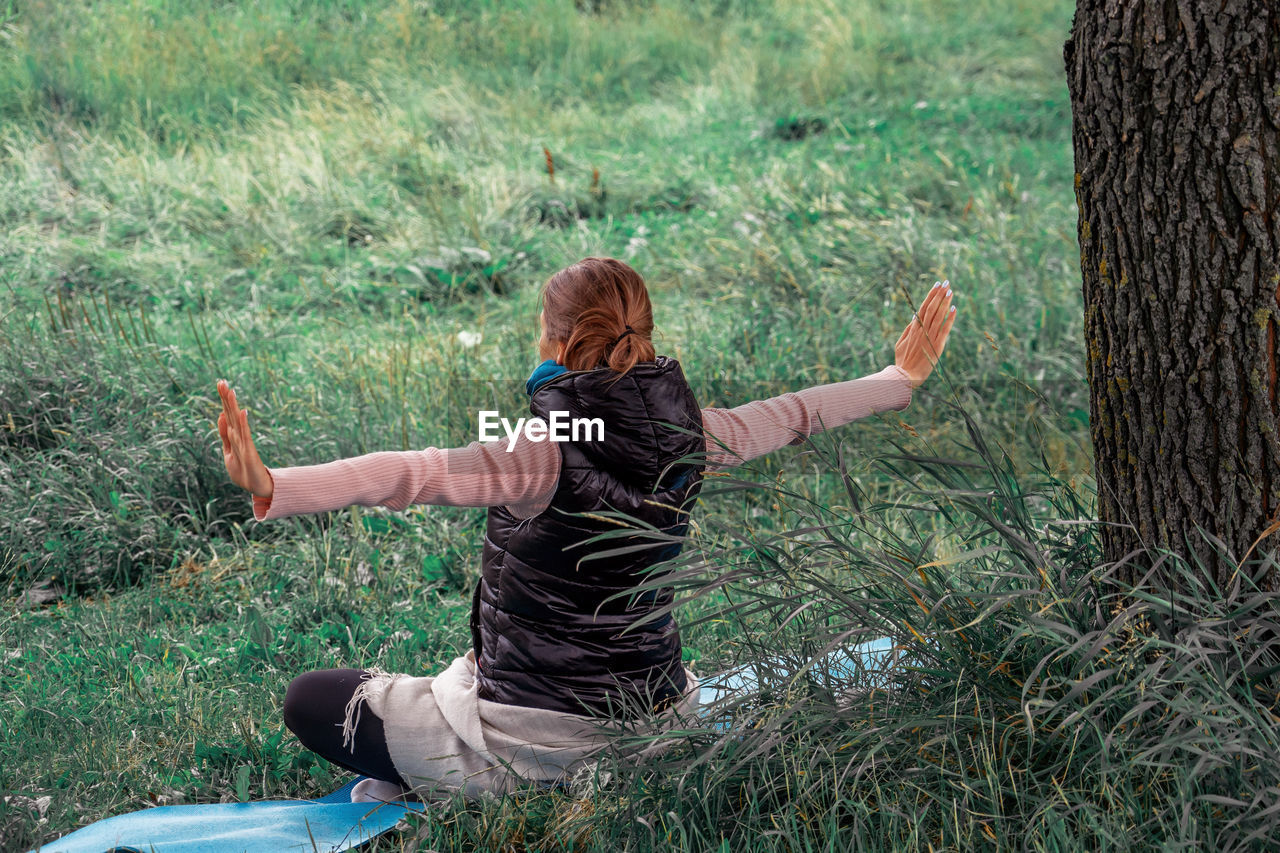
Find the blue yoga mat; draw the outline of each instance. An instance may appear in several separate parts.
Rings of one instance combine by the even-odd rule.
[[[38,848],[41,853],[267,853],[335,853],[356,847],[393,828],[406,813],[424,808],[421,803],[352,803],[350,796],[357,779],[321,799],[266,801],[244,803],[162,806],[106,818]],[[814,669],[871,684],[878,684],[893,664],[893,642],[885,637],[856,646],[851,654],[836,652],[814,664]],[[702,680],[700,696],[701,711],[716,729],[725,730],[731,722],[715,718],[717,710],[755,690],[759,682],[756,666],[744,666]],[[781,665],[771,665],[771,669],[785,671]]]
[[[836,651],[814,661],[808,670],[823,672],[841,679],[872,686],[887,686],[896,660],[893,641],[887,637],[855,645],[851,653]],[[700,711],[704,716],[713,716],[716,710],[732,700],[739,699],[755,691],[760,683],[757,666],[745,665],[701,680],[699,697]],[[773,672],[788,673],[789,667],[778,660],[768,663]],[[722,730],[728,726],[727,721],[713,722],[715,728]]]
[[[394,827],[407,811],[423,808],[419,803],[352,803],[349,797],[359,778],[319,800],[256,801],[247,803],[162,806],[103,819],[39,848],[40,853],[123,853],[130,851],[164,853],[281,853],[349,850]]]

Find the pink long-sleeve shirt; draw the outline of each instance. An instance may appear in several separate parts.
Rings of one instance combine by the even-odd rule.
[[[505,506],[517,517],[531,517],[548,507],[560,477],[561,454],[553,442],[529,440],[521,430],[509,452],[508,441],[474,442],[459,448],[377,452],[317,465],[268,469],[275,485],[272,498],[253,497],[255,519],[262,520],[340,509],[349,505],[386,506],[400,511],[413,503],[473,507]],[[732,467],[824,430],[837,427],[881,411],[901,411],[909,405],[912,393],[907,373],[894,365],[873,374],[853,380],[816,386],[728,409],[702,408],[708,469]]]

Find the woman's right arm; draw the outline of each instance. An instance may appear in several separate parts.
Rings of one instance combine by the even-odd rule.
[[[708,467],[716,468],[741,464],[787,445],[800,443],[804,437],[883,411],[901,411],[909,405],[913,390],[925,381],[940,358],[955,319],[950,289],[946,282],[935,284],[895,345],[895,364],[873,374],[853,380],[817,386],[763,400],[757,400],[732,409],[708,408],[702,410]]]
[[[731,409],[707,408],[702,410],[708,466],[712,468],[736,466],[788,445],[798,444],[807,436],[843,425],[879,412],[904,410],[911,401],[912,387],[906,374],[897,366],[890,366],[874,374],[843,382],[820,385],[762,400],[753,401]]]

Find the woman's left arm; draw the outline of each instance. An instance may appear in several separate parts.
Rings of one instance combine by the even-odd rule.
[[[339,509],[353,505],[386,506],[399,510],[415,503],[478,507],[506,505],[519,517],[539,512],[549,501],[559,477],[560,457],[559,450],[546,442],[530,442],[522,433],[511,447],[501,442],[474,442],[464,447],[445,449],[430,447],[422,451],[378,452],[317,465],[268,469],[259,458],[248,426],[247,413],[240,408],[234,392],[224,380],[218,380],[218,391],[224,407],[218,421],[225,466],[232,481],[252,493],[255,519],[264,520]]]
[[[549,443],[518,440],[509,453],[504,442],[473,442],[461,448],[433,448],[411,451],[382,451],[316,465],[270,469],[275,488],[271,498],[254,497],[255,518],[259,521],[338,509],[351,505],[385,506],[399,511],[413,504],[481,507],[511,505],[517,516],[549,499],[559,478],[560,450]]]

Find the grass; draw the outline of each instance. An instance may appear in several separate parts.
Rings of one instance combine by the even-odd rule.
[[[893,681],[820,671],[767,684],[771,691],[740,710],[744,724],[727,737],[694,731],[665,767],[612,764],[617,786],[591,825],[600,850],[636,831],[635,849],[659,848],[678,836],[682,847],[744,849],[971,849],[977,847],[1052,849],[1204,848],[1261,849],[1269,842],[1277,788],[1276,595],[1249,588],[1247,571],[1228,589],[1210,588],[1201,569],[1166,554],[1166,572],[1130,589],[1114,581],[1118,566],[1102,564],[1087,496],[1040,467],[1033,477],[1012,478],[1009,459],[967,418],[967,435],[946,457],[904,451],[881,461],[895,479],[916,481],[906,502],[869,502],[846,474],[853,506],[799,503],[800,526],[741,548],[730,602],[711,617],[754,626],[756,661],[779,648],[803,666],[824,649],[860,636],[892,635],[905,662]],[[695,556],[676,572],[688,603],[724,586],[723,570]],[[944,515],[946,532],[901,520]],[[824,462],[831,476],[841,476],[831,447]]]
[[[314,795],[336,787],[342,774],[302,750],[283,728],[278,707],[289,678],[305,669],[350,665],[433,673],[463,649],[483,513],[468,509],[354,510],[260,525],[222,471],[212,428],[218,376],[237,387],[268,465],[308,464],[371,451],[459,444],[474,439],[474,408],[517,413],[534,355],[537,286],[558,268],[591,253],[627,258],[651,284],[661,351],[679,358],[704,405],[726,405],[877,371],[928,285],[949,277],[961,314],[942,366],[906,412],[846,427],[734,473],[752,486],[708,490],[676,577],[687,657],[700,674],[776,653],[795,663],[864,634],[894,636],[911,663],[894,691],[869,693],[831,673],[771,685],[731,738],[690,732],[663,763],[637,769],[616,761],[601,788],[450,805],[377,849],[701,849],[1261,847],[1275,793],[1272,600],[1245,589],[1198,589],[1186,565],[1181,598],[1154,584],[1123,600],[1100,568],[1094,533],[1068,104],[1060,60],[1072,7],[1067,2],[772,2],[516,3],[98,0],[92,4],[0,3],[0,584],[6,602],[0,661],[0,847],[24,850],[107,815],[156,804]]]

